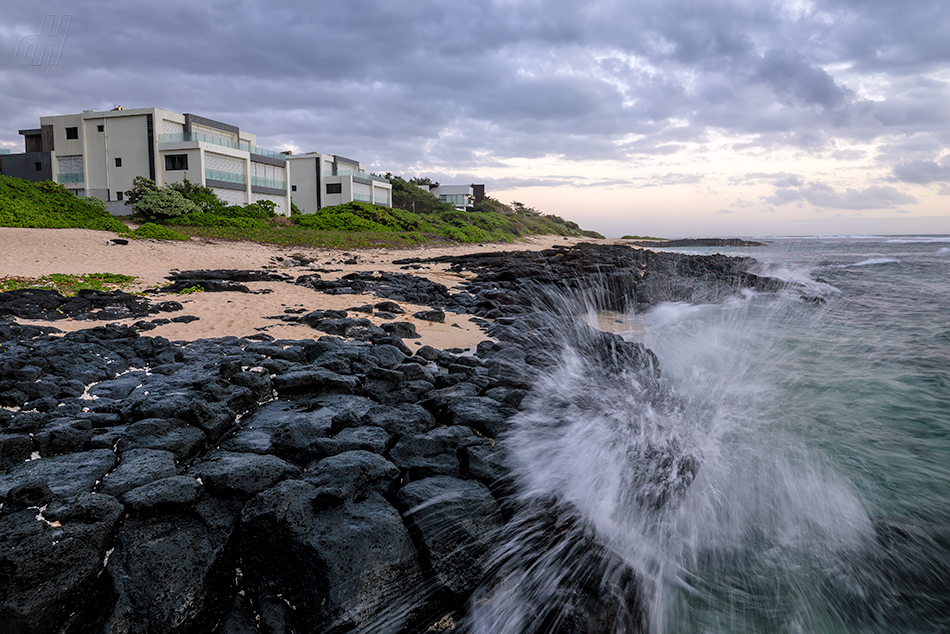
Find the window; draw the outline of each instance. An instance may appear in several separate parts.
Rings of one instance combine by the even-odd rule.
[[[291,187],[291,191],[294,192],[298,191],[297,190],[297,186],[296,185],[292,185]]]
[[[35,171],[42,171],[42,163],[40,162],[36,162],[34,163],[35,169]]]
[[[188,154],[181,154],[179,155],[165,155],[165,169],[168,171],[188,170]]]
[[[78,139],[78,127],[65,127],[66,139],[69,140]]]
[[[98,126],[97,124],[97,131],[100,132],[104,132],[104,126],[103,124],[99,124]]]
[[[119,201],[123,201],[123,192],[119,191],[117,192],[116,193],[116,200]]]
[[[122,167],[122,159],[120,158],[115,158],[115,167]]]
[[[326,194],[342,194],[342,183],[328,183],[326,186]]]

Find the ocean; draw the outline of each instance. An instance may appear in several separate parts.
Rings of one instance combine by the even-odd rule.
[[[598,546],[636,573],[644,616],[618,610],[613,632],[632,632],[644,628],[653,633],[803,633],[950,632],[950,236],[842,236],[803,238],[764,238],[767,247],[680,249],[688,253],[722,253],[756,258],[755,272],[796,282],[807,291],[774,294],[743,292],[721,303],[702,305],[665,303],[641,314],[587,316],[630,340],[642,342],[655,353],[661,370],[660,399],[635,376],[608,382],[586,363],[582,351],[567,340],[561,366],[551,372],[506,442],[524,494],[565,499],[582,517]],[[595,574],[576,552],[517,553],[530,539],[512,539],[497,558],[507,560],[506,577],[517,580],[508,594],[496,589],[473,610],[473,632],[533,632],[525,602],[570,601],[565,579],[583,578],[584,591],[594,583],[602,596],[623,593],[615,565]],[[559,405],[553,425],[551,404],[567,394],[586,403],[581,407]],[[630,464],[652,460],[659,466],[646,473]]]

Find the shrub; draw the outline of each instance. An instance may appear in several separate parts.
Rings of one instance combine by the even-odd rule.
[[[143,191],[139,198],[132,206],[137,213],[149,221],[158,221],[171,219],[187,214],[200,212],[198,205],[184,197],[179,191],[167,188],[161,188]]]
[[[147,222],[131,233],[135,238],[140,239],[173,240],[190,240],[189,236],[185,235],[163,226],[153,223]]]
[[[184,197],[197,205],[201,211],[211,213],[219,213],[225,206],[224,202],[220,200],[211,188],[191,181],[186,178],[183,181],[170,183],[166,187],[180,193]]]
[[[146,192],[154,191],[158,189],[154,181],[143,176],[136,176],[133,180],[133,184],[131,189],[124,192],[125,205],[132,207],[139,201]]]

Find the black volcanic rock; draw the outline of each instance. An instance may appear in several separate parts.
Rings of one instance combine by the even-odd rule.
[[[651,248],[676,247],[755,247],[768,246],[764,243],[736,238],[690,238],[688,239],[658,240],[638,240],[629,242],[629,244]]]
[[[428,563],[433,571],[436,582],[444,589],[459,598],[464,597],[478,586],[481,578],[471,572],[481,570],[482,562],[493,545],[502,524],[501,511],[487,488],[481,483],[443,476],[436,476],[409,483],[399,491],[398,498],[404,509],[404,514],[424,544]]]
[[[337,293],[370,293],[443,312],[470,313],[493,340],[481,342],[473,353],[407,345],[400,338],[417,336],[411,323],[390,321],[380,328],[339,311],[317,310],[301,313],[298,322],[366,341],[347,341],[331,335],[300,341],[227,337],[179,344],[111,324],[54,337],[48,329],[20,326],[0,317],[0,540],[0,631],[102,634],[120,632],[295,632],[423,631],[447,612],[464,616],[472,590],[484,580],[483,557],[511,522],[531,521],[541,548],[569,538],[577,553],[597,565],[604,556],[572,516],[551,515],[551,504],[517,517],[509,495],[517,490],[506,460],[507,422],[520,408],[537,405],[536,380],[560,361],[559,331],[578,327],[574,313],[559,315],[554,293],[588,293],[603,308],[645,308],[663,300],[714,301],[746,288],[777,290],[782,284],[746,273],[749,261],[721,256],[701,257],[595,245],[439,259],[468,273],[461,293],[413,275],[367,272],[325,282],[317,275],[301,276],[296,283]],[[596,383],[616,380],[617,373],[633,369],[647,395],[657,387],[656,357],[640,345],[588,328],[585,347]],[[142,308],[141,320],[163,308],[181,310],[178,302],[151,305],[141,298],[86,293],[73,301],[45,292],[0,298],[0,306],[24,306],[25,313],[45,314],[66,308],[78,316],[111,317]],[[579,631],[606,633],[620,603],[635,605],[636,579],[632,573],[621,597],[599,598],[596,589],[565,586],[563,598],[576,597],[565,622]],[[666,446],[639,456],[637,470],[659,486],[671,475],[663,465],[682,465],[692,476],[699,465]],[[179,274],[182,281],[200,279],[216,284],[290,280],[270,273],[229,271]],[[397,315],[398,303],[378,302],[374,309]],[[659,495],[644,501],[650,509],[667,499]],[[363,297],[349,303],[365,310]]]
[[[241,548],[250,592],[259,602],[278,595],[293,608],[292,619],[297,632],[359,631],[372,621],[384,622],[391,631],[401,631],[411,614],[409,609],[425,598],[424,578],[412,540],[398,512],[379,493],[371,492],[361,499],[326,506],[327,496],[311,483],[289,480],[255,497],[243,510],[241,521]]]
[[[54,290],[44,289],[19,289],[0,293],[0,317],[16,317],[24,319],[47,320],[75,319],[82,320],[141,318],[157,313],[160,309],[156,306],[151,305],[148,299],[121,291],[102,291],[82,288],[75,296],[67,297]]]

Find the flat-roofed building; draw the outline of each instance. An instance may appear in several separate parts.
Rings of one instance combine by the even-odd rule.
[[[356,201],[371,203],[384,206],[392,206],[392,185],[387,179],[366,172],[358,161],[340,156],[314,152],[297,155],[286,155],[291,187],[290,195],[293,203],[304,213],[314,213],[321,208]]]
[[[470,210],[485,197],[485,184],[473,184],[469,185],[439,185],[421,186],[427,188],[430,193],[438,198],[443,202],[448,202],[460,210]]]
[[[53,180],[79,195],[97,197],[107,202],[112,214],[125,214],[131,211],[124,203],[123,197],[136,176],[146,176],[160,186],[185,179],[211,188],[219,198],[230,204],[242,204],[266,200],[274,201],[278,213],[289,215],[290,203],[287,162],[285,154],[257,147],[255,136],[233,125],[190,114],[178,114],[159,108],[117,109],[107,111],[88,110],[78,114],[40,117],[40,128],[20,131],[25,143],[25,153],[4,155],[0,163],[2,173],[32,180]]]

